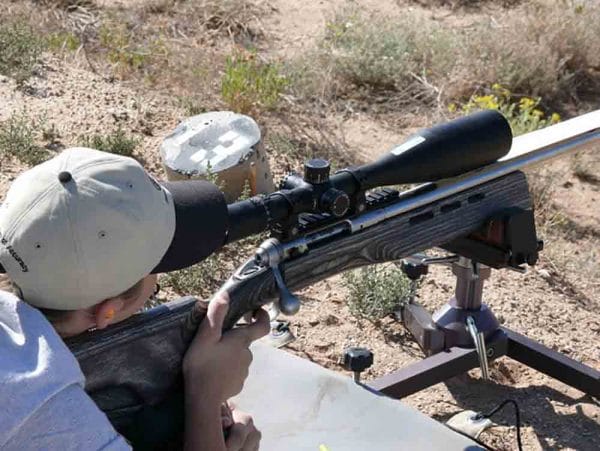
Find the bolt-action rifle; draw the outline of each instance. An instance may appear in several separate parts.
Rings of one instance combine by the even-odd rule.
[[[340,170],[331,175],[328,161],[317,159],[306,162],[303,174],[290,174],[282,182],[279,191],[229,205],[228,243],[265,231],[271,231],[271,238],[262,243],[254,255],[237,269],[221,289],[228,292],[231,302],[224,326],[231,329],[244,314],[271,302],[285,314],[295,314],[301,305],[292,292],[346,270],[367,265],[399,260],[432,247],[441,247],[490,267],[521,269],[525,264],[534,265],[541,246],[536,237],[532,207],[526,178],[520,169],[600,141],[600,110],[513,139],[508,121],[498,112],[486,111],[430,128],[417,133],[373,163]],[[71,339],[69,343],[86,376],[86,389],[119,429],[125,432],[131,425],[133,413],[164,402],[168,394],[177,390],[183,353],[205,312],[205,305],[192,298],[185,298],[141,314],[115,326]],[[156,421],[165,429],[177,423],[176,415],[169,414]],[[401,193],[391,185],[420,184]],[[147,429],[153,427],[145,418]]]

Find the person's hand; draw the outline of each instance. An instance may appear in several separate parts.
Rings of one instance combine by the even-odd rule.
[[[198,403],[210,401],[212,405],[220,405],[226,400],[240,392],[247,376],[252,357],[249,347],[253,341],[267,334],[270,328],[268,315],[262,308],[255,313],[253,323],[222,333],[223,322],[229,307],[227,294],[223,293],[212,299],[209,304],[206,316],[200,325],[197,332],[184,357],[183,367],[186,395],[198,396]]]
[[[229,428],[229,433],[225,443],[227,451],[258,451],[261,438],[261,432],[256,428],[250,415],[235,408],[233,404],[229,403],[229,405],[232,424]]]

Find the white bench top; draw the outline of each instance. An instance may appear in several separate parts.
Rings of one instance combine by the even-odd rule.
[[[261,451],[346,451],[437,450],[478,450],[483,449],[474,442],[399,401],[372,393],[354,383],[351,378],[341,375],[283,351],[256,342],[252,347],[254,358],[247,381],[242,392],[234,401],[239,408],[253,415],[255,423],[262,433]]]

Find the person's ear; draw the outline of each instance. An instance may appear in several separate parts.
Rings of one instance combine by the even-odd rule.
[[[117,297],[115,298],[106,299],[96,306],[94,315],[97,329],[103,329],[113,322],[112,321],[124,307],[125,305],[124,301]]]

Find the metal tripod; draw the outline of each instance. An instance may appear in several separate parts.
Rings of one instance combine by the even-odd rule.
[[[453,256],[440,259],[414,258],[405,271],[409,277],[415,279],[426,273],[426,266],[433,263],[450,264],[456,277],[455,296],[432,316],[420,305],[412,301],[401,310],[402,321],[428,357],[394,372],[372,381],[368,385],[372,388],[394,398],[401,398],[480,366],[484,378],[488,378],[488,361],[505,355],[528,366],[595,397],[600,397],[600,372],[505,327],[500,326],[492,311],[482,301],[484,281],[490,275],[490,268],[463,257]]]

